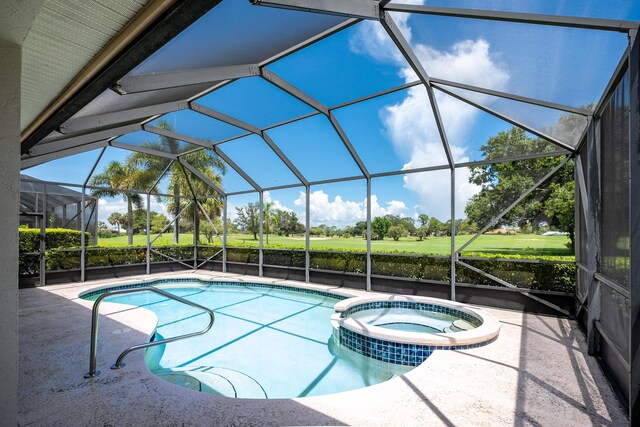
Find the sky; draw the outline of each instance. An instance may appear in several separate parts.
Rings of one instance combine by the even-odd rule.
[[[430,76],[578,107],[597,102],[626,46],[626,36],[619,33],[394,13],[394,20]],[[329,107],[416,80],[414,73],[378,22],[365,21],[269,65],[268,69]],[[446,158],[424,86],[418,86],[334,111],[336,118],[371,174],[447,164]],[[359,169],[326,117],[318,115],[266,131],[269,136],[307,179],[313,181],[362,175]],[[231,50],[206,31],[231,31],[225,14],[242,13],[246,18],[247,29],[238,24],[233,30],[246,33],[265,16],[294,12],[252,7],[246,2],[225,1],[220,11],[211,12],[138,67],[143,71],[180,69],[180,62],[209,67],[216,53],[232,55]],[[446,221],[450,216],[451,172],[443,170],[372,179],[372,216],[388,214],[416,217],[422,212]],[[239,80],[195,101],[261,128],[312,112],[311,108],[256,76]],[[490,138],[511,125],[436,90],[436,99],[455,162],[482,160],[480,146]],[[515,7],[513,1],[429,1],[429,5],[493,9],[580,16],[640,19],[640,5],[632,1],[519,1]],[[363,179],[311,187],[311,225],[326,224],[342,227],[366,219],[366,181]],[[259,136],[252,135],[221,144],[220,148],[262,187],[295,184],[297,179]],[[245,131],[191,111],[173,112],[150,124],[165,120],[178,132],[193,137],[215,141],[243,135]],[[563,113],[553,110],[462,91],[456,91],[499,112],[503,112],[538,130],[549,131]],[[92,151],[32,168],[22,172],[43,180],[83,184],[100,152]],[[295,211],[304,220],[305,194],[304,187],[266,192],[264,198],[278,208]],[[464,217],[464,205],[480,188],[469,183],[469,169],[461,168],[456,171],[456,218]],[[226,193],[252,189],[250,185],[230,167],[222,182]],[[101,200],[99,219],[105,221],[111,212],[124,212],[125,202],[119,198]],[[112,160],[123,161],[129,152],[109,146],[95,170],[99,172]],[[117,138],[123,142],[136,145],[157,141],[155,134],[137,132]],[[257,194],[229,196],[229,216],[234,219],[235,208],[257,200]],[[164,212],[164,206],[154,199],[152,209]],[[424,4],[424,0],[406,0],[402,3]],[[206,39],[217,47],[206,51]],[[160,189],[166,192],[166,179]]]

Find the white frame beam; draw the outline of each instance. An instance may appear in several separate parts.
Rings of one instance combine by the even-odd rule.
[[[215,67],[167,72],[143,74],[126,76],[118,81],[112,89],[119,94],[123,95],[199,84],[207,83],[211,83],[240,78],[254,76],[259,73],[259,68],[258,64],[243,64],[229,66]]]

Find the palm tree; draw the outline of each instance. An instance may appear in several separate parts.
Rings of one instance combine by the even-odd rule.
[[[263,218],[265,227],[266,235],[266,244],[268,245],[269,242],[268,237],[271,230],[271,226],[273,225],[277,226],[278,217],[276,211],[272,210],[273,202],[266,202],[263,206]]]
[[[127,203],[127,232],[129,245],[133,245],[133,207],[140,209],[144,206],[142,198],[139,194],[128,192],[139,187],[149,180],[149,176],[143,171],[137,168],[129,162],[123,163],[116,161],[111,161],[102,172],[93,176],[90,182],[90,186],[104,186],[110,188],[100,189],[94,189],[91,194],[96,197],[116,197],[120,195]]]
[[[158,141],[143,143],[144,147],[176,155],[184,154],[182,158],[213,182],[220,186],[223,176],[226,172],[226,164],[212,150],[204,149],[187,154],[184,153],[192,149],[192,147],[182,145],[178,139],[160,135]],[[172,212],[175,219],[174,226],[174,243],[179,243],[179,221],[178,216],[181,211],[181,197],[192,197],[191,190],[192,187],[196,197],[210,195],[214,190],[187,170],[191,188],[185,176],[182,166],[179,162],[174,162],[165,175],[169,178],[168,189],[173,198],[158,198],[167,203],[167,209]],[[134,165],[148,174],[158,178],[169,164],[170,159],[137,152],[132,154],[129,160]],[[222,202],[219,197],[207,199],[202,205],[210,217],[219,216],[222,208]],[[165,120],[161,120],[156,126],[162,129],[173,131],[172,126]],[[184,213],[189,218],[193,218],[195,206],[192,204]]]
[[[119,237],[120,235],[120,231],[121,225],[123,222],[124,215],[120,214],[122,213],[112,212],[108,218],[108,220],[109,224],[113,225],[117,225],[117,231]]]

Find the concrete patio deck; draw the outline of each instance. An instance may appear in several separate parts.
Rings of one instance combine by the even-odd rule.
[[[217,397],[184,389],[159,379],[146,369],[141,351],[129,354],[126,368],[113,371],[109,367],[123,348],[147,341],[157,322],[155,315],[144,309],[106,303],[102,304],[98,358],[99,377],[89,380],[82,378],[88,369],[91,302],[77,298],[79,292],[108,284],[147,280],[150,276],[90,282],[20,290],[20,377],[19,420],[21,426],[124,425],[235,425],[416,425],[423,426],[450,425],[497,426],[552,425],[573,426],[596,425],[625,426],[628,420],[594,358],[587,355],[584,337],[574,321],[488,308],[501,321],[501,334],[495,342],[476,349],[460,351],[436,351],[424,363],[407,374],[374,386],[331,395],[292,399],[258,400]],[[198,272],[155,275],[151,277],[213,277],[303,285],[296,282],[217,273]],[[364,294],[356,290],[340,289],[354,295]],[[336,289],[318,285],[322,289]]]

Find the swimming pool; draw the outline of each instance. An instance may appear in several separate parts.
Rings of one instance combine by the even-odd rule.
[[[182,281],[162,281],[147,283],[214,310],[217,319],[212,329],[204,335],[150,348],[145,352],[145,359],[151,371],[162,379],[186,388],[223,396],[242,398],[284,398],[320,395],[359,388],[379,383],[406,372],[413,368],[372,359],[335,344],[332,338],[333,328],[330,320],[336,303],[344,298],[330,293],[255,283]],[[194,308],[149,292],[110,297],[106,301],[145,307],[158,315],[157,339],[167,338],[202,329],[208,322],[208,316]],[[80,297],[94,300],[104,289],[87,292]]]

